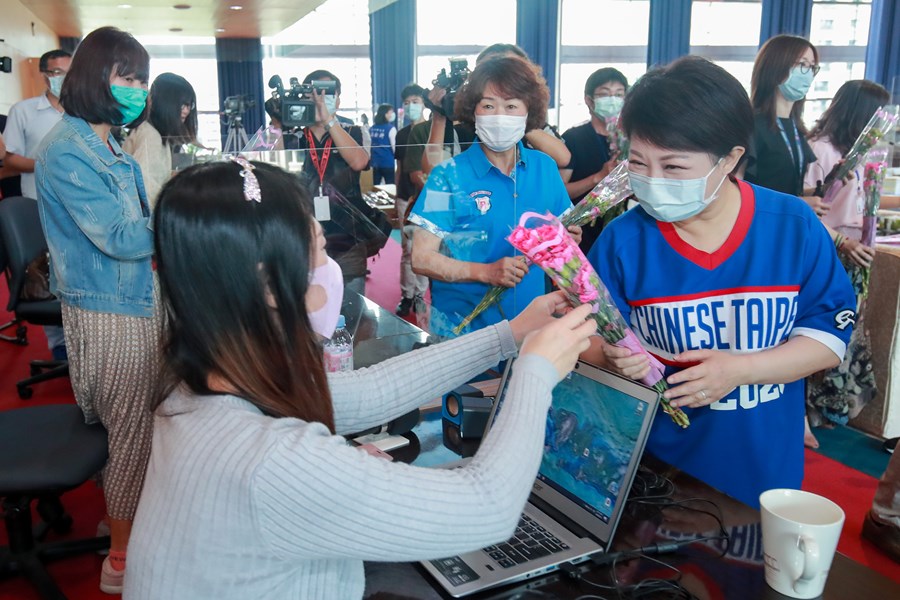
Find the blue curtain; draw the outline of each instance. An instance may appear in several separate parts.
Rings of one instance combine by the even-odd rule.
[[[550,108],[555,107],[556,103],[557,75],[557,63],[559,39],[560,0],[517,0],[517,18],[516,41],[517,45],[523,48],[533,62],[541,66],[550,91]]]
[[[650,0],[649,32],[647,62],[648,67],[666,64],[690,52],[690,28],[692,0]]]
[[[813,0],[762,0],[762,10],[760,32],[760,46],[771,37],[780,34],[791,34],[809,38],[810,32]]]
[[[866,51],[866,67],[865,74],[866,78],[884,85],[893,93],[895,103],[900,97],[900,4],[895,0],[873,0],[868,45]]]
[[[398,107],[401,101],[400,94],[403,87],[414,80],[415,72],[416,26],[416,0],[398,0],[370,14],[369,20],[370,32],[370,47],[373,99],[374,107],[385,102]]]
[[[216,51],[220,107],[224,110],[223,106],[227,97],[243,96],[254,105],[239,115],[244,129],[249,139],[265,123],[264,102],[266,97],[263,79],[261,42],[259,38],[216,38]],[[228,123],[223,123],[221,129],[223,148],[229,132]]]

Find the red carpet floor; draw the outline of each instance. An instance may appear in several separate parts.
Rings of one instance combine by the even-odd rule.
[[[900,567],[859,537],[863,516],[870,506],[876,483],[875,479],[814,452],[807,451],[807,476],[803,488],[827,496],[842,506],[846,514],[846,520],[839,547],[841,552],[900,582]],[[60,379],[36,386],[33,399],[24,402],[17,397],[14,382],[28,373],[28,360],[50,356],[42,330],[37,327],[28,327],[29,346],[21,347],[0,341],[0,411],[31,405],[74,402],[68,380]],[[103,557],[86,555],[51,564],[50,572],[71,600],[104,600],[117,597],[99,592],[99,572]],[[383,307],[393,310],[400,300],[399,281],[399,266],[400,246],[391,239],[380,255],[370,260],[371,274],[367,282],[367,295]],[[77,538],[93,535],[104,510],[102,493],[90,482],[63,496],[63,502],[76,521],[73,531],[68,537]],[[37,600],[37,596],[21,578],[0,581],[0,600]],[[6,285],[0,283],[0,306],[6,307]],[[0,309],[0,324],[8,321],[10,316]],[[0,546],[6,545],[5,532],[0,531]],[[410,315],[410,321],[415,322],[415,315]]]

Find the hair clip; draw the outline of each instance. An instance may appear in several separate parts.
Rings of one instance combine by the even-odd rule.
[[[243,191],[246,202],[252,201],[261,202],[261,192],[258,180],[253,172],[255,168],[251,163],[241,156],[231,156],[230,159],[242,167],[240,175],[243,179]]]

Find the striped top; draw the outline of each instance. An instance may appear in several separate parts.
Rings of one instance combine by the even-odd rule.
[[[364,590],[363,561],[406,561],[445,557],[501,541],[511,536],[535,478],[542,453],[545,417],[557,377],[555,368],[542,357],[527,355],[519,359],[504,408],[474,459],[465,468],[454,470],[427,469],[386,461],[349,446],[342,437],[331,435],[323,424],[267,417],[247,401],[229,395],[197,397],[183,391],[172,394],[157,410],[151,458],[130,542],[124,599],[361,598]],[[403,355],[366,369],[329,375],[337,433],[360,431],[399,416],[465,382],[517,351],[508,323],[504,322],[472,334]]]

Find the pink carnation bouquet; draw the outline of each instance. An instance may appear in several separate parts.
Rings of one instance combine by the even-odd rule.
[[[627,159],[629,151],[629,142],[623,131],[619,125],[620,116],[616,115],[605,119],[606,128],[607,128],[610,150],[610,157],[622,160]]]
[[[632,195],[628,175],[627,162],[622,162],[615,168],[590,192],[575,206],[560,217],[561,224],[566,227],[575,226],[582,227],[599,219],[608,211],[623,202]],[[501,286],[492,286],[473,310],[453,331],[457,335],[485,310],[497,303],[508,288]]]
[[[596,321],[598,334],[607,342],[647,356],[651,366],[650,373],[640,381],[662,394],[668,387],[664,378],[664,367],[657,359],[643,348],[634,333],[627,325],[598,275],[568,232],[564,224],[549,213],[543,216],[533,212],[523,213],[518,225],[506,240],[542,269],[567,296],[573,305],[590,304],[592,308],[591,317]],[[666,399],[661,398],[663,409],[679,427],[686,428],[690,424],[687,416],[681,409],[671,406]],[[530,228],[525,225],[530,220],[538,221],[543,224]]]
[[[861,243],[874,249],[877,226],[877,214],[880,203],[883,184],[887,168],[887,151],[879,149],[870,152],[864,167],[863,186],[865,201],[861,239]],[[871,266],[862,269],[861,296],[860,300],[864,300],[867,296],[871,270]]]

